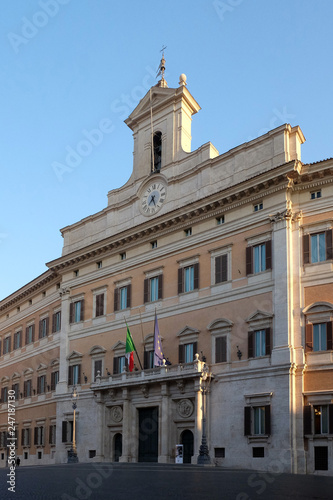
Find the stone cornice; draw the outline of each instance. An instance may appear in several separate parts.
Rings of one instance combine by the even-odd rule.
[[[38,290],[42,291],[42,289],[46,286],[59,279],[59,277],[54,270],[49,270],[44,273],[29,283],[0,302],[0,311],[3,311],[8,308],[24,299],[32,294]]]
[[[52,261],[47,264],[53,272],[59,272],[83,262],[87,263],[93,261],[102,254],[123,251],[129,246],[138,241],[141,243],[150,241],[152,237],[169,233],[175,229],[182,229],[209,217],[213,217],[248,203],[254,202],[262,197],[288,187],[289,183],[289,174],[297,168],[297,162],[292,161],[260,174],[229,188],[222,192],[216,193],[204,199],[200,200],[156,218],[145,222],[136,227],[135,230],[131,229],[105,239]]]

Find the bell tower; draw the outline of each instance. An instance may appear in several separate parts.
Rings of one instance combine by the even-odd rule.
[[[187,89],[186,76],[182,73],[179,80],[179,87],[170,89],[164,77],[165,65],[164,52],[159,67],[160,81],[150,89],[130,115],[125,121],[129,128],[133,131],[134,145],[133,172],[131,177],[132,181],[140,180],[149,175],[160,172],[167,176],[168,171],[172,164],[185,158],[187,154],[191,152],[191,129],[192,115],[198,112],[201,108]]]

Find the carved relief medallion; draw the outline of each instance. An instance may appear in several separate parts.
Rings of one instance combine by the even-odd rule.
[[[121,407],[119,406],[115,406],[111,408],[111,418],[114,422],[118,422],[122,421],[123,417],[123,411]]]
[[[192,402],[188,399],[183,399],[178,402],[177,407],[178,414],[183,418],[187,418],[191,416],[193,412],[194,408],[194,406]]]

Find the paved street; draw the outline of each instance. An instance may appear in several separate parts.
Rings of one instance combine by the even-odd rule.
[[[9,469],[0,469],[1,492],[0,496],[1,500],[9,499],[22,500],[51,500],[55,499],[66,500],[123,500],[127,498],[132,500],[169,499],[189,500],[204,499],[227,499],[242,500],[259,499],[282,500],[295,499],[305,500],[309,499],[326,500],[333,499],[333,477],[324,477],[283,474],[257,473],[250,471],[235,471],[215,467],[204,469],[196,466],[151,464],[71,464],[34,467],[21,467],[16,470],[16,484],[15,493],[8,491],[7,476]]]

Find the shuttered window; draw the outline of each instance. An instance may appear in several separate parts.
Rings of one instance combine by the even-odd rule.
[[[39,322],[39,339],[43,338],[47,336],[49,332],[49,317],[42,319]]]
[[[144,303],[152,302],[155,301],[160,300],[162,299],[163,281],[163,276],[162,274],[155,277],[150,278],[146,278],[144,281]]]
[[[122,310],[131,307],[131,284],[128,285],[123,287],[116,288],[114,292],[114,311]]]
[[[228,280],[228,256],[229,255],[226,254],[215,257],[215,284],[219,283],[224,282]]]
[[[52,333],[55,333],[61,330],[61,311],[58,311],[52,315]]]
[[[102,293],[95,296],[96,306],[96,312],[95,316],[97,317],[105,315],[104,314],[104,293]]]
[[[81,365],[79,364],[75,364],[77,365],[72,365],[68,367],[68,385],[77,385],[81,384]]]
[[[189,292],[195,290],[199,288],[199,263],[196,263],[190,266],[184,267],[178,269],[178,293]]]
[[[305,352],[315,352],[332,350],[333,348],[332,334],[333,326],[333,322],[329,322],[325,323],[319,323],[315,324],[307,323],[305,331]]]
[[[249,332],[248,337],[248,357],[250,358],[264,356],[271,354],[271,328],[267,328],[261,330],[253,331]]]
[[[198,349],[198,344],[197,342],[193,342],[191,343],[183,344],[179,345],[179,362],[180,364],[193,362],[195,358],[195,354],[197,353]]]
[[[272,242],[273,241],[269,240],[265,242],[258,245],[250,246],[246,248],[246,274],[249,275],[258,273],[267,270],[272,269]]]
[[[332,229],[314,234],[309,234],[303,235],[303,263],[305,264],[322,262],[333,258],[332,241]]]
[[[84,320],[84,299],[70,303],[70,318],[69,323],[74,323],[79,322]]]
[[[247,436],[271,435],[271,410],[270,405],[265,405],[263,406],[250,406],[244,407],[244,435]]]
[[[216,351],[215,360],[216,363],[226,362],[227,360],[226,345],[227,347],[227,340],[226,336],[221,336],[223,337],[217,337],[215,340],[215,347]]]

